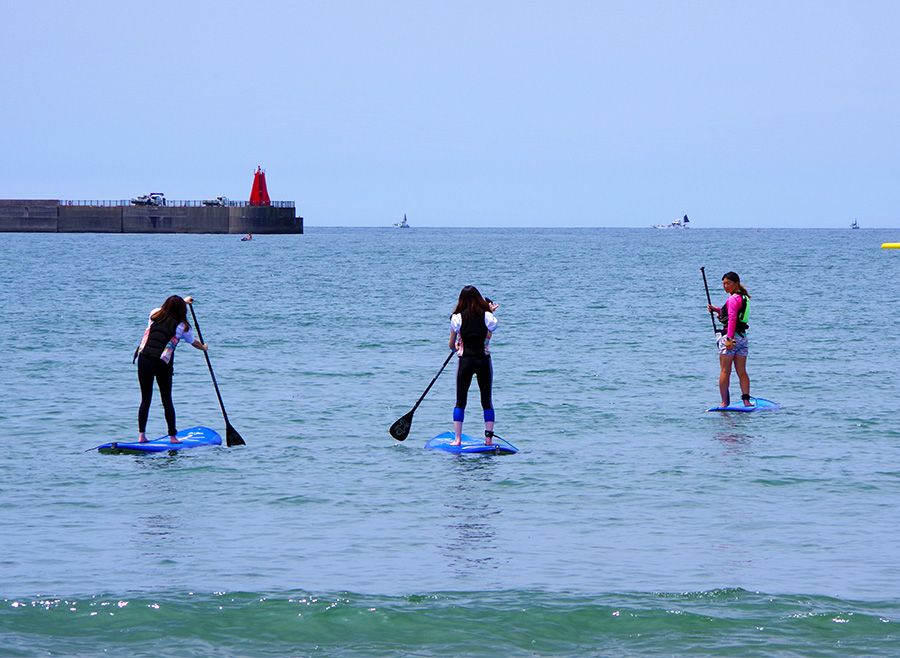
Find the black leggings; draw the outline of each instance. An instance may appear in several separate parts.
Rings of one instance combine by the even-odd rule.
[[[173,366],[157,358],[146,357],[142,355],[138,357],[138,375],[141,391],[141,402],[138,414],[139,432],[145,433],[153,392],[153,382],[155,377],[158,385],[167,423],[169,436],[177,435],[176,422],[176,416],[172,398]]]
[[[463,356],[458,359],[458,367],[456,383],[456,408],[465,409],[469,390],[473,375],[477,377],[478,386],[480,391],[482,409],[493,409],[492,400],[492,364],[490,355],[483,356]]]

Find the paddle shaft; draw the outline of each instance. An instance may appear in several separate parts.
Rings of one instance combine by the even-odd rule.
[[[224,405],[210,359],[207,350],[203,350],[205,358],[220,406],[227,427],[230,425]],[[201,330],[194,311],[192,304],[187,305],[190,309],[192,317],[200,342],[204,343]]]
[[[705,267],[700,268],[703,278],[704,285],[709,306],[712,306],[711,299],[706,276],[705,273]],[[716,326],[714,315],[712,310],[709,310],[710,316],[714,333],[718,335],[718,330]]]
[[[449,362],[454,354],[457,352],[451,351],[448,355],[445,361],[438,372],[432,380],[421,396],[417,401],[409,413],[413,413],[421,403]]]
[[[700,269],[703,276],[705,290],[708,301],[708,305],[712,307],[711,300],[708,285],[705,273],[705,267],[701,267]],[[710,315],[714,333],[718,336],[719,332],[716,326],[713,312],[710,309]],[[726,406],[730,405],[730,392],[726,392],[726,402],[728,403]]]

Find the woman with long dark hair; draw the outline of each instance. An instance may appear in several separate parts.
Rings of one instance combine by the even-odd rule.
[[[746,368],[749,343],[746,335],[748,328],[750,294],[742,284],[737,273],[729,271],[722,278],[723,289],[729,296],[722,308],[708,305],[707,310],[717,314],[724,329],[718,340],[720,367],[719,385],[721,397],[721,407],[727,407],[731,403],[729,390],[732,365],[737,372],[742,393],[741,398],[745,407],[753,406],[750,394],[750,380]]]
[[[175,295],[167,298],[161,307],[154,309],[150,314],[140,346],[135,350],[141,394],[141,402],[138,413],[139,435],[138,442],[147,442],[146,428],[153,391],[154,378],[157,382],[164,409],[170,443],[181,443],[177,438],[176,418],[172,395],[174,353],[178,344],[183,341],[205,352],[209,347],[193,337],[190,325],[187,321],[187,305],[193,303],[193,298],[189,296],[185,298]]]
[[[495,416],[492,401],[492,381],[493,373],[489,345],[490,339],[498,324],[498,320],[493,314],[499,305],[483,297],[475,286],[465,286],[461,291],[455,308],[451,316],[449,346],[451,350],[456,350],[458,355],[458,367],[456,383],[456,403],[453,413],[455,440],[451,445],[460,445],[468,393],[474,375],[477,379],[483,411],[485,429],[485,445],[492,445],[493,431]]]

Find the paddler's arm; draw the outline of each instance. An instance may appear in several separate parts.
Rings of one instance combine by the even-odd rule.
[[[734,346],[735,342],[734,336],[736,331],[737,323],[738,307],[739,301],[735,301],[735,295],[732,295],[727,301],[725,306],[728,318],[724,336],[723,336],[726,349],[730,349]],[[740,301],[740,296],[736,298]]]
[[[736,295],[731,295],[726,304],[728,318],[726,334],[729,341],[733,341],[737,326],[737,321],[741,300],[740,296]]]
[[[456,351],[461,354],[461,344],[462,342],[459,336],[459,331],[461,330],[462,320],[460,315],[451,315],[450,330],[450,337],[448,343],[450,350]]]
[[[191,344],[195,348],[204,351],[208,351],[208,345],[204,343],[197,339],[194,339]],[[185,296],[184,299],[185,303],[191,305],[194,301],[192,296]]]

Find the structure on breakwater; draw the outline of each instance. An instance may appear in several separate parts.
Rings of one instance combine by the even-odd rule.
[[[303,218],[296,216],[294,202],[273,202],[269,205],[252,205],[248,202],[224,201],[225,205],[210,206],[201,201],[169,201],[164,205],[135,205],[130,201],[0,200],[0,232],[94,232],[117,233],[214,233],[303,234]]]
[[[167,201],[162,193],[157,192],[127,200],[106,201],[44,200],[0,200],[0,232],[93,232],[116,233],[216,233],[303,234],[303,217],[296,217],[294,201],[270,201],[264,172],[259,166],[255,173],[249,201],[233,201],[224,197],[203,201]]]

